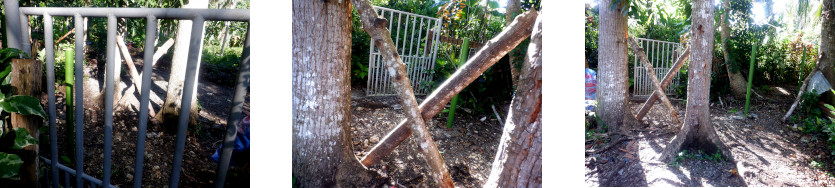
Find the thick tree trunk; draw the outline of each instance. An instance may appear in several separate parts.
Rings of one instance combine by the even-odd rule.
[[[822,0],[821,23],[821,32],[820,34],[821,38],[819,50],[821,57],[819,61],[822,73],[829,83],[835,83],[835,66],[832,65],[835,64],[835,3],[831,0]],[[831,104],[835,104],[835,97],[829,96],[830,100],[826,100]]]
[[[438,114],[451,99],[455,95],[462,90],[484,72],[516,46],[529,36],[538,13],[534,9],[520,15],[498,35],[492,39],[444,82],[427,97],[419,106],[423,119],[428,119]],[[407,124],[408,120],[403,120],[391,131],[363,158],[362,163],[367,166],[371,166],[390,153],[391,151],[411,134],[411,130]]]
[[[729,53],[729,49],[728,40],[730,40],[730,29],[728,21],[727,23],[728,16],[730,9],[730,0],[723,0],[722,9],[723,7],[723,13],[721,16],[721,36],[723,53],[725,64],[726,69],[732,91],[736,99],[742,99],[746,96],[747,82],[744,77],[739,70],[732,71],[731,67],[732,61]]]
[[[12,78],[10,85],[14,88],[13,95],[26,95],[36,97],[41,96],[42,80],[41,80],[44,67],[43,62],[25,59],[12,59],[12,71],[9,73]],[[25,147],[20,156],[23,161],[20,172],[20,177],[22,185],[27,186],[37,187],[38,183],[38,167],[37,158],[40,147],[36,144]],[[43,118],[33,115],[24,115],[13,113],[11,115],[11,128],[25,128],[33,138],[39,138],[39,129],[43,124]]]
[[[514,48],[507,56],[509,61],[511,75],[511,79],[513,88],[517,88],[517,83],[519,79],[520,73],[519,64],[523,61],[513,54],[521,53],[520,50]],[[520,0],[507,0],[506,11],[506,23],[509,25],[513,20],[516,16],[522,12],[521,8],[521,4]]]
[[[484,187],[541,187],[542,183],[542,114],[541,110],[542,100],[542,40],[542,17],[538,17],[531,37],[518,88],[511,104],[511,109],[508,116],[492,167],[491,172]]]
[[[688,72],[687,104],[684,125],[681,130],[667,147],[662,152],[661,161],[668,162],[675,158],[680,150],[685,147],[693,147],[706,152],[715,152],[720,149],[722,155],[732,161],[734,160],[729,149],[722,143],[710,121],[709,104],[709,91],[710,85],[711,63],[713,56],[714,26],[714,10],[712,1],[704,0],[695,0],[693,4],[691,38],[691,59]]]
[[[293,177],[300,187],[379,187],[379,185],[365,184],[378,175],[362,166],[353,154],[350,120],[350,87],[351,5],[350,1],[313,1],[293,0],[292,62],[292,75],[293,101],[292,114],[293,120],[292,129],[293,133],[292,164]]]
[[[155,117],[157,122],[161,122],[165,125],[177,125],[177,118],[179,115],[179,110],[182,105],[181,100],[183,96],[186,67],[188,57],[189,45],[191,37],[192,21],[188,20],[180,20],[178,24],[177,39],[175,43],[174,51],[171,64],[171,72],[170,72],[165,101],[161,109]],[[190,111],[189,125],[196,125],[199,114],[199,105],[196,105],[197,99],[197,93],[188,101],[192,103]],[[188,4],[183,6],[183,8],[208,8],[208,0],[190,0]],[[199,75],[203,40],[202,35],[200,38],[200,46],[192,46],[199,48],[197,70],[197,75]],[[199,84],[197,80],[199,76],[195,76],[194,85],[196,92]],[[205,24],[203,29],[205,30]]]
[[[629,102],[628,97],[628,68],[627,43],[626,39],[627,35],[627,18],[621,12],[626,3],[619,3],[614,9],[606,8],[600,8],[599,37],[599,51],[604,52],[598,54],[599,65],[598,82],[598,115],[606,126],[608,126],[610,132],[627,132],[637,121],[628,106]],[[602,0],[598,7],[610,7],[614,0]]]
[[[453,181],[441,156],[433,139],[430,134],[420,113],[409,78],[407,76],[406,67],[398,54],[393,41],[392,41],[390,32],[386,27],[387,20],[379,17],[374,9],[367,0],[353,0],[354,7],[357,11],[361,21],[363,30],[369,34],[382,55],[384,61],[390,77],[392,81],[392,85],[400,99],[402,105],[408,121],[412,122],[411,129],[414,134],[414,142],[420,145],[420,150],[428,164],[431,176],[438,187],[454,187]]]

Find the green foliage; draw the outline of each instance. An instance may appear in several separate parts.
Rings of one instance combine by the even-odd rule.
[[[18,179],[18,175],[20,167],[22,166],[23,162],[19,156],[15,154],[11,154],[3,152],[0,152],[0,178],[11,179]]]
[[[201,76],[206,79],[221,85],[230,86],[234,86],[235,78],[238,72],[238,68],[241,58],[242,47],[227,47],[225,50],[223,55],[219,55],[221,50],[221,46],[204,46],[201,60],[204,64],[201,68]]]
[[[720,150],[718,150],[714,153],[707,153],[701,150],[692,151],[688,152],[688,150],[681,150],[675,158],[673,162],[669,163],[668,166],[678,166],[682,164],[686,160],[703,160],[710,161],[716,163],[725,162],[728,160],[723,157]]]
[[[598,6],[593,7],[589,7],[585,12],[586,19],[585,22],[585,58],[588,64],[589,68],[593,69],[597,69],[598,65],[598,39],[599,17]]]
[[[40,100],[36,98],[29,96],[21,95],[12,96],[4,99],[0,102],[0,107],[1,105],[4,111],[21,114],[22,115],[37,115],[43,118],[46,118],[46,115],[43,109],[40,105]]]

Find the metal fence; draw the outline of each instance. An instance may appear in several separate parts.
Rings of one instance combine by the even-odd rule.
[[[6,17],[5,21],[8,47],[21,49],[29,54],[31,46],[29,39],[29,15],[43,16],[46,60],[48,107],[49,135],[51,159],[39,157],[51,167],[46,176],[51,180],[53,187],[60,187],[59,172],[63,172],[65,178],[64,187],[71,187],[69,176],[75,176],[75,187],[84,187],[86,180],[91,186],[112,187],[110,182],[113,112],[113,87],[105,87],[103,176],[101,180],[84,173],[83,168],[84,149],[83,144],[83,134],[84,106],[82,102],[75,106],[75,168],[73,169],[59,163],[57,151],[57,142],[54,65],[53,16],[73,17],[75,21],[75,28],[83,28],[83,17],[107,17],[106,86],[112,86],[114,69],[116,53],[116,18],[147,18],[145,46],[144,59],[148,60],[153,59],[155,38],[157,38],[157,19],[176,19],[193,21],[190,39],[182,105],[179,115],[172,171],[169,182],[169,187],[178,187],[186,137],[186,133],[191,103],[187,101],[193,97],[200,48],[203,31],[204,22],[208,20],[223,21],[238,21],[249,22],[250,16],[249,10],[240,10],[155,8],[58,8],[18,7],[18,0],[4,0]],[[245,45],[242,54],[225,135],[215,183],[215,187],[223,187],[236,134],[236,125],[240,122],[245,95],[249,84],[249,31],[247,31]],[[141,93],[133,187],[141,187],[146,133],[148,119],[149,95],[151,84],[151,74],[142,74]],[[84,34],[77,29],[75,33],[75,71],[75,85],[83,87],[83,74]],[[83,91],[76,88],[75,101],[83,101]],[[148,73],[152,72],[152,63],[144,63],[143,72]]]
[[[656,78],[660,81],[672,67],[676,59],[684,50],[679,43],[640,38],[635,38],[637,43],[644,49],[649,62],[653,65]],[[644,65],[640,62],[638,58],[634,58],[634,70],[633,78],[634,82],[633,97],[649,97],[655,89],[652,82],[649,77]],[[678,73],[673,79],[669,86],[665,90],[665,94],[669,95],[676,96],[678,92],[671,92],[679,86],[679,77]],[[632,54],[633,53],[630,49],[628,53]]]
[[[434,66],[437,49],[437,43],[440,31],[441,20],[439,19],[387,8],[374,6],[379,16],[386,18],[389,22],[387,27],[391,33],[392,38],[403,62],[406,64],[408,76],[411,82],[415,95],[424,95],[430,91],[429,85],[427,82],[432,80]],[[391,84],[390,78],[383,61],[383,58],[376,47],[372,38],[370,45],[368,75],[368,80],[366,92],[366,96],[388,96],[395,95],[394,89]]]

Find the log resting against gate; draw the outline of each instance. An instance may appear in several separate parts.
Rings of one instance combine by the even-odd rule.
[[[628,41],[635,54],[645,66],[645,68],[649,76],[648,76],[652,82],[656,90],[652,94],[658,93],[663,103],[669,108],[671,116],[673,123],[678,124],[682,123],[678,119],[678,115],[676,114],[675,109],[671,104],[663,90],[664,86],[661,85],[656,77],[653,65],[649,61],[644,53],[644,49],[639,46],[637,42],[635,42],[633,38],[628,38]],[[676,70],[670,70],[673,71],[678,71]]]
[[[367,0],[352,0],[353,5],[359,14],[363,30],[369,34],[382,55],[384,62],[386,68],[392,81],[392,85],[396,91],[398,97],[406,115],[407,119],[412,121],[411,129],[415,134],[415,140],[419,145],[420,150],[428,164],[431,172],[429,174],[435,182],[437,186],[450,188],[455,186],[442,157],[439,152],[436,145],[427,128],[423,117],[419,115],[420,111],[411,86],[410,80],[407,76],[406,67],[396,50],[389,30],[385,27],[387,20],[379,17],[374,9]]]
[[[484,47],[477,52],[463,65],[435,90],[423,101],[419,107],[423,119],[429,119],[438,114],[451,99],[455,95],[461,91],[481,74],[489,68],[516,46],[531,35],[533,25],[538,15],[537,11],[532,9],[527,12],[516,17],[513,22],[506,27],[502,32],[486,43]],[[368,166],[376,164],[381,159],[390,153],[403,141],[411,135],[411,131],[407,125],[408,120],[403,120],[378,143],[361,161],[363,165]]]
[[[690,53],[690,49],[688,47],[678,58],[676,62],[668,73],[666,74],[661,83],[661,88],[665,88],[669,86],[672,80],[677,74],[684,63],[689,57]],[[636,119],[641,120],[648,112],[658,98],[661,94],[657,91],[652,93],[645,103],[642,106],[636,116]]]

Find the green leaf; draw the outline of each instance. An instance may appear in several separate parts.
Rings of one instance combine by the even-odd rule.
[[[6,66],[5,70],[1,72],[0,73],[0,78],[5,78],[8,74],[9,76],[9,74],[11,70],[11,65],[7,65],[9,66]]]
[[[2,152],[0,152],[0,178],[12,178],[18,175],[21,166],[23,162],[19,156],[14,154],[10,154]]]
[[[28,131],[24,128],[19,127],[14,129],[16,135],[13,147],[15,149],[22,149],[27,146],[32,145],[38,144],[38,140],[31,136]]]
[[[14,113],[25,115],[37,115],[43,118],[46,118],[46,115],[38,99],[30,96],[22,95],[14,95],[16,96],[9,97],[1,101],[0,102],[0,106],[2,106],[3,110]]]

